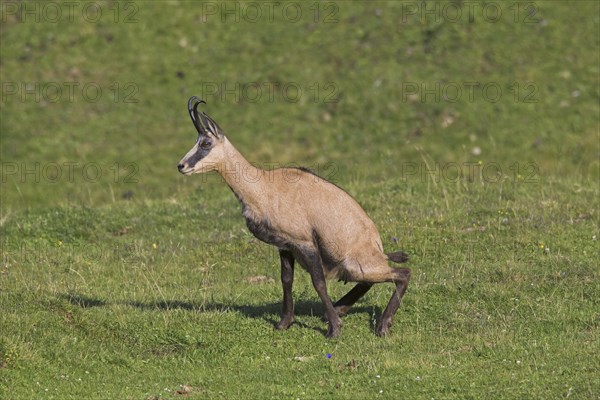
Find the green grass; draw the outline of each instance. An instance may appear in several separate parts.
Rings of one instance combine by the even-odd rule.
[[[600,398],[600,290],[598,208],[600,170],[599,6],[597,2],[500,3],[504,17],[494,24],[477,15],[474,22],[402,16],[417,2],[322,3],[322,14],[334,10],[335,22],[316,21],[307,3],[300,21],[221,22],[218,15],[203,23],[203,6],[190,2],[119,3],[98,1],[106,17],[93,24],[78,17],[58,23],[27,21],[5,13],[0,27],[2,99],[0,117],[2,177],[0,199],[0,399],[325,398],[355,399],[364,398]],[[305,89],[298,102],[287,101],[277,88],[273,102],[265,95],[255,102],[215,93],[207,95],[209,113],[222,125],[235,146],[253,162],[306,165],[343,187],[359,201],[378,226],[387,252],[402,249],[409,253],[413,277],[388,338],[374,337],[373,325],[392,293],[392,285],[375,286],[343,320],[342,337],[326,341],[323,309],[307,274],[298,267],[295,278],[296,323],[286,332],[274,331],[281,307],[277,251],[255,240],[245,227],[236,199],[218,176],[182,178],[174,167],[192,145],[195,133],[186,111],[187,98],[214,83],[231,87],[255,82],[299,85]],[[95,83],[104,90],[101,100],[91,103],[80,94],[54,102],[10,93],[10,83]],[[455,103],[424,94],[439,82],[445,90],[469,82],[499,85],[504,93],[497,102],[464,93]],[[340,298],[352,286],[330,282],[330,297]],[[536,23],[523,23],[526,13],[516,7],[536,6]],[[420,92],[409,97],[405,84],[416,84]],[[338,101],[324,102],[332,87]],[[123,22],[133,9],[137,23]],[[119,102],[111,89],[119,83]],[[114,22],[115,6],[122,12]],[[124,102],[128,94],[138,102]],[[103,176],[90,179],[97,169]]]

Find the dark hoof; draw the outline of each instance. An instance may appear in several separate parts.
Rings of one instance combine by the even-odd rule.
[[[283,319],[278,323],[276,324],[275,329],[280,330],[285,330],[289,328],[292,324],[294,321],[294,319],[292,318],[290,319]]]
[[[336,338],[340,336],[341,332],[341,322],[339,318],[339,316],[333,323],[329,322],[329,327],[326,336],[326,338]]]
[[[337,338],[339,337],[341,333],[341,329],[340,328],[334,329],[330,327],[327,332],[326,337],[328,339]]]
[[[391,321],[380,321],[377,325],[375,329],[375,334],[380,337],[384,337],[389,335],[390,333],[390,328],[392,324]]]
[[[380,337],[384,337],[389,335],[390,334],[390,330],[388,329],[377,328],[375,331],[375,334]]]

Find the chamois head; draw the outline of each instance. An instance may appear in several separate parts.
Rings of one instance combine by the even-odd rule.
[[[223,146],[224,136],[220,126],[204,112],[198,113],[198,106],[202,103],[206,104],[204,101],[193,95],[188,102],[188,110],[193,123],[198,133],[198,137],[195,144],[181,160],[178,165],[178,170],[185,175],[208,172],[216,169],[219,163],[223,158]]]

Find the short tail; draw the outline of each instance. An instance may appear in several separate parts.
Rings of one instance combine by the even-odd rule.
[[[402,263],[407,262],[409,258],[407,254],[405,252],[401,251],[396,251],[398,252],[387,253],[388,260],[389,260],[396,263]]]

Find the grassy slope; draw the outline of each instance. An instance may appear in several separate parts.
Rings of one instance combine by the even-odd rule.
[[[401,3],[340,3],[337,23],[315,23],[308,15],[295,25],[277,18],[273,23],[221,23],[217,18],[201,23],[202,9],[182,1],[160,6],[139,2],[138,23],[19,23],[10,17],[2,26],[1,82],[97,82],[107,95],[113,82],[136,84],[138,103],[113,102],[110,94],[93,104],[80,97],[53,103],[9,98],[1,104],[2,165],[59,162],[96,163],[109,176],[87,183],[77,169],[72,182],[64,178],[56,182],[2,175],[2,262],[0,273],[0,397],[123,398],[174,397],[180,385],[192,385],[191,395],[200,398],[265,397],[412,398],[559,397],[597,398],[599,296],[598,255],[598,5],[593,2],[537,2],[539,23],[515,23],[508,7],[499,23],[403,20]],[[173,167],[195,138],[185,110],[186,99],[206,83],[276,82],[301,84],[334,82],[340,101],[328,104],[305,95],[296,103],[281,101],[235,102],[223,96],[208,96],[210,112],[250,161],[311,165],[355,195],[379,227],[387,250],[402,248],[410,252],[414,277],[390,338],[378,339],[371,334],[372,324],[389,298],[391,287],[375,287],[345,320],[342,338],[331,342],[323,339],[322,309],[306,274],[299,270],[296,277],[297,324],[284,333],[271,330],[279,312],[280,292],[276,253],[252,239],[239,215],[236,200],[217,177],[182,179]],[[407,81],[432,87],[437,82],[496,82],[505,90],[496,103],[477,97],[452,103],[425,97],[404,99],[401,88]],[[534,83],[536,102],[514,101],[509,85]],[[135,184],[110,175],[114,164],[135,163]],[[463,180],[441,174],[455,164],[463,165]],[[263,275],[275,281],[249,285],[244,278]],[[349,286],[331,283],[332,297],[340,297]],[[481,161],[472,177],[463,163]],[[502,174],[482,173],[482,167],[494,164]],[[120,199],[124,192],[134,193],[131,201]],[[437,166],[437,173],[429,175],[423,170]]]

